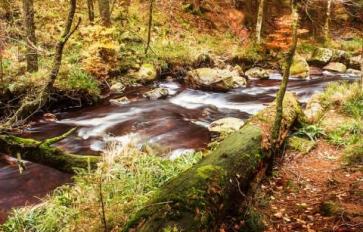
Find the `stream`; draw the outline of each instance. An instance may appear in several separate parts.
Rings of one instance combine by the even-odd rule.
[[[24,136],[39,139],[53,137],[64,133],[75,126],[79,129],[73,134],[55,145],[72,153],[83,154],[98,154],[104,150],[107,143],[128,141],[129,136],[135,137],[139,145],[147,143],[160,145],[169,157],[174,158],[186,152],[205,148],[212,138],[207,126],[213,121],[226,117],[248,118],[262,109],[269,103],[273,101],[282,77],[276,73],[267,80],[250,80],[246,88],[232,90],[226,93],[209,92],[191,89],[175,81],[165,81],[146,87],[134,87],[126,90],[126,96],[130,99],[130,103],[122,105],[107,102],[98,105],[56,114],[57,121],[48,121],[40,118],[31,123]],[[27,162],[25,172],[20,175],[15,160],[3,155],[0,161],[0,223],[5,219],[8,212],[11,208],[37,203],[39,199],[57,187],[72,180],[70,175],[38,164]],[[295,93],[303,104],[315,93],[323,90],[329,82],[341,80],[354,80],[353,76],[324,73],[322,75],[314,76],[309,80],[290,80],[287,90]],[[169,89],[170,96],[162,100],[148,100],[142,97],[143,93],[157,86]]]

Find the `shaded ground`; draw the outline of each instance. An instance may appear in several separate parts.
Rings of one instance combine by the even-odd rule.
[[[329,144],[323,140],[319,140],[315,149],[306,155],[302,155],[294,151],[287,151],[284,161],[278,169],[276,176],[262,185],[262,190],[258,195],[259,205],[266,218],[267,227],[266,231],[363,231],[363,200],[362,196],[363,188],[363,174],[360,168],[349,168],[342,165],[342,161],[343,153],[341,149]],[[332,208],[328,211],[323,207],[328,205]]]

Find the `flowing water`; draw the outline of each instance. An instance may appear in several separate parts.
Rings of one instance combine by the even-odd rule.
[[[210,142],[211,136],[207,127],[212,121],[226,117],[235,117],[246,119],[262,109],[273,100],[282,77],[275,73],[269,80],[251,80],[246,88],[232,90],[226,93],[219,93],[190,89],[180,83],[171,81],[158,83],[157,86],[167,88],[170,94],[167,99],[159,100],[147,100],[141,96],[144,92],[155,86],[145,87],[135,87],[126,91],[126,96],[130,99],[130,103],[122,105],[107,103],[74,111],[58,113],[56,121],[51,122],[40,119],[34,122],[24,136],[39,139],[47,138],[59,135],[74,127],[78,128],[74,134],[56,144],[56,145],[70,152],[81,154],[99,154],[109,142],[121,142],[130,136],[135,137],[140,144],[151,143],[160,145],[170,157],[176,157],[186,151],[202,149]],[[69,175],[57,171],[37,164],[28,163],[26,172],[21,175],[17,172],[16,166],[0,161],[0,215],[11,207],[37,202],[37,197],[41,197],[48,192],[69,180]],[[303,104],[313,94],[323,90],[327,83],[343,79],[351,80],[353,77],[325,73],[324,75],[316,76],[309,80],[289,80],[288,91],[294,92]]]

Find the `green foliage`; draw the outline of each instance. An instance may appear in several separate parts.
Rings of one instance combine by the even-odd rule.
[[[64,90],[73,91],[82,91],[91,95],[96,95],[96,96],[100,94],[100,91],[98,82],[90,75],[78,67],[72,67],[72,68],[69,72],[68,76],[64,77],[60,77],[57,82],[57,86]]]
[[[250,207],[247,210],[245,218],[246,218],[244,227],[239,231],[244,232],[249,232],[251,231],[256,232],[260,232],[264,231],[265,227],[264,223],[263,222],[263,216],[256,210]]]
[[[99,198],[101,193],[104,200],[107,223],[110,227],[122,227],[126,221],[150,199],[160,186],[187,169],[200,160],[203,156],[199,153],[195,153],[187,154],[173,161],[154,156],[141,152],[134,145],[130,144],[124,146],[121,150],[117,146],[113,147],[104,154],[104,161],[99,164],[99,168],[95,171],[79,170],[75,176],[73,185],[60,187],[40,205],[15,210],[6,223],[0,227],[0,230],[5,232],[24,231],[36,232],[69,231],[78,231],[87,227],[89,231],[100,231],[102,227],[100,223],[99,213],[100,209]],[[98,191],[101,184],[102,192]]]
[[[361,138],[357,143],[347,146],[344,152],[345,154],[344,158],[347,164],[350,165],[362,165],[363,163],[363,138]]]
[[[358,37],[356,37],[354,38],[349,40],[345,40],[335,41],[339,44],[339,48],[342,50],[353,52],[359,51],[361,49],[362,45],[362,39]]]
[[[294,133],[294,135],[302,137],[306,137],[312,141],[314,141],[320,137],[322,136],[326,136],[326,135],[323,129],[320,127],[316,125],[312,125],[306,124],[302,126],[298,131]]]
[[[336,129],[328,133],[328,138],[331,143],[340,146],[344,146],[354,144],[360,140],[361,136],[363,136],[363,125],[361,121],[354,121],[352,122],[348,122],[343,124]]]
[[[301,152],[302,154],[306,154],[310,152],[314,147],[316,143],[315,142],[314,140],[301,138],[296,136],[293,136],[288,139],[288,146],[294,150]]]
[[[331,201],[324,201],[320,206],[320,211],[323,216],[333,216],[338,214],[341,210],[341,209],[337,202]]]

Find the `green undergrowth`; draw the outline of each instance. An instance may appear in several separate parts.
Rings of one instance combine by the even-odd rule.
[[[164,184],[170,179],[176,176],[190,167],[202,158],[202,153],[192,153],[184,155],[174,160],[170,160],[147,154],[142,152],[131,143],[122,147],[121,149],[114,146],[107,151],[104,155],[104,159],[99,165],[98,169],[94,171],[88,170],[78,170],[74,178],[74,183],[58,188],[40,204],[14,210],[7,222],[0,227],[0,230],[5,232],[24,231],[44,232],[59,231],[84,231],[85,227],[89,231],[103,231],[105,227],[101,216],[103,211],[105,214],[106,224],[108,229],[115,228],[113,229],[122,228],[129,218],[149,201],[152,196],[156,194],[158,188]],[[102,202],[105,207],[100,207]]]

